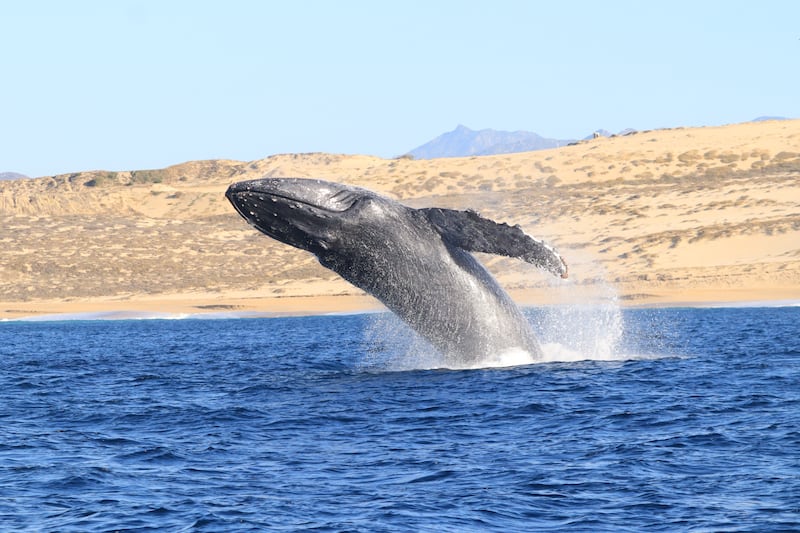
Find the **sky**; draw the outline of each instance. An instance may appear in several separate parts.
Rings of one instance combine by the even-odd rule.
[[[582,138],[594,131],[718,125],[741,122],[765,115],[800,118],[800,2],[762,0],[560,1],[462,0],[307,1],[101,0],[0,0],[0,170],[40,176],[90,170],[126,170],[160,168],[190,160],[218,158],[251,161],[279,153],[325,152],[396,157],[461,124],[473,129],[526,130],[557,139]]]

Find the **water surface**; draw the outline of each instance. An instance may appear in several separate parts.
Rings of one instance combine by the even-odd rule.
[[[180,530],[465,531],[659,530],[736,531],[800,530],[800,308],[619,310],[567,309],[531,310],[531,320],[542,338],[548,363],[488,359],[484,368],[442,369],[426,346],[409,342],[409,333],[388,317],[368,315],[220,320],[148,320],[8,322],[0,326],[0,529],[36,531]]]

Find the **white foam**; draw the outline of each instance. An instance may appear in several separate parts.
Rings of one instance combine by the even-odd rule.
[[[17,318],[12,320],[16,321],[35,322],[90,320],[134,320],[157,319],[167,319],[184,318],[175,314],[154,312],[126,311],[108,311],[104,312],[95,312],[71,313],[37,315]]]
[[[496,355],[488,357],[478,362],[465,367],[470,369],[491,368],[504,368],[529,365],[538,362],[536,358],[526,350],[519,348],[514,348],[502,352]]]
[[[556,343],[547,343],[542,346],[543,352],[543,357],[536,363],[565,363],[587,361],[619,361],[644,360],[657,359],[665,355],[620,352],[582,353],[562,344]]]
[[[35,315],[8,319],[0,319],[5,322],[41,322],[64,321],[128,320],[174,320],[199,319],[256,318],[274,316],[273,313],[226,311],[220,312],[174,313],[147,311],[103,311],[101,312],[67,313],[57,314]]]
[[[523,349],[516,349],[505,351],[499,354],[486,357],[480,361],[469,365],[461,366],[455,366],[439,365],[435,367],[456,370],[470,369],[468,370],[499,368],[508,368],[538,364],[559,363],[570,363],[588,361],[618,362],[634,360],[647,360],[665,357],[662,355],[630,353],[585,353],[571,348],[563,344],[553,342],[542,345],[543,354],[539,359]]]

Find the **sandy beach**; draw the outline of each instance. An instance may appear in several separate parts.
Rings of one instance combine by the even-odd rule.
[[[115,172],[95,171],[0,183],[0,319],[39,315],[128,311],[184,314],[230,312],[299,314],[380,310],[380,304],[317,264],[314,257],[260,235],[237,216],[222,194],[231,182],[265,176],[317,177],[370,188],[414,207],[471,208],[494,220],[519,225],[529,234],[553,243],[570,263],[570,281],[557,281],[521,262],[484,255],[479,256],[521,305],[548,305],[613,299],[626,306],[703,305],[739,302],[788,302],[800,300],[800,119],[748,123],[717,127],[665,129],[591,140],[558,149],[493,156],[421,160],[328,154],[286,154],[250,162],[216,160],[191,162],[159,170]]]
[[[118,299],[50,300],[26,302],[0,302],[3,319],[50,316],[55,317],[93,317],[112,316],[116,318],[162,316],[168,317],[205,316],[298,316],[387,311],[382,304],[367,294],[342,294],[338,295],[284,297],[266,296],[252,296],[247,298],[174,295],[166,295],[150,298]],[[668,290],[629,298],[619,297],[612,291],[581,290],[573,285],[546,292],[539,290],[510,290],[511,297],[522,306],[536,306],[594,304],[607,303],[611,298],[622,307],[673,307],[770,306],[800,305],[800,287],[780,287],[677,290]]]

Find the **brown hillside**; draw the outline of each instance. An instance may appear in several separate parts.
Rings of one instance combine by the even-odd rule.
[[[657,130],[607,139],[602,138],[559,149],[505,155],[416,161],[326,154],[278,155],[254,162],[206,161],[185,163],[160,170],[116,172],[97,171],[0,183],[0,318],[35,312],[146,307],[153,310],[231,308],[277,310],[300,306],[306,311],[376,305],[366,298],[332,300],[312,297],[361,294],[308,255],[260,235],[237,216],[222,194],[230,182],[266,176],[319,177],[374,189],[412,205],[476,209],[487,217],[521,225],[529,234],[546,238],[558,246],[571,265],[572,282],[554,282],[526,264],[483,256],[504,284],[523,302],[557,301],[618,293],[625,301],[651,303],[719,300],[800,298],[800,120],[750,123],[711,128]]]

